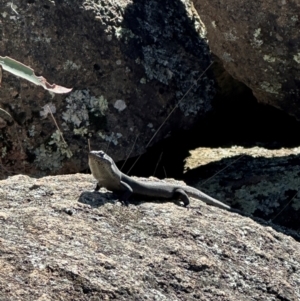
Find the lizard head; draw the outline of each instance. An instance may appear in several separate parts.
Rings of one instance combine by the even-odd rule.
[[[101,151],[90,151],[89,154],[89,162],[91,161],[95,161],[99,163],[104,164],[110,165],[114,162],[112,158],[107,155],[104,151],[100,150]]]
[[[107,155],[104,151],[100,150],[101,151],[89,151],[89,166],[93,176],[98,182],[98,187],[105,187],[110,190],[115,190],[120,188],[120,183],[122,176],[122,174],[111,157]]]
[[[108,180],[109,178],[116,177],[118,176],[120,172],[117,167],[115,163],[111,157],[107,155],[104,151],[100,150],[101,151],[90,151],[89,154],[89,166],[94,177],[99,181],[99,179],[103,179],[104,178]]]

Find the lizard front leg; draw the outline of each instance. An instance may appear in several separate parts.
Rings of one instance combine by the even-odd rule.
[[[120,185],[122,190],[122,193],[120,199],[121,203],[127,206],[128,206],[128,200],[131,195],[132,195],[133,191],[133,190],[130,185],[129,185],[126,183],[122,181],[120,181]]]
[[[101,187],[98,182],[94,190],[95,191],[99,191]]]

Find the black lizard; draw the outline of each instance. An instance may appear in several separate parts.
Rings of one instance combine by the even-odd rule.
[[[143,182],[145,181],[139,181],[128,176],[120,171],[111,157],[108,156],[105,152],[100,150],[101,151],[89,151],[89,166],[94,177],[98,181],[97,190],[101,187],[104,187],[113,192],[122,193],[121,200],[126,203],[128,199],[131,195],[136,195],[169,199],[179,199],[183,202],[185,207],[186,207],[190,204],[189,197],[190,196],[200,200],[207,204],[234,212],[241,213],[240,211],[229,206],[215,199],[195,188],[189,186],[151,181]]]

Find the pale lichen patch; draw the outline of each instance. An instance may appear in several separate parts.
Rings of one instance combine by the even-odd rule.
[[[280,93],[278,92],[281,88],[281,84],[279,83],[271,83],[264,81],[260,84],[261,89],[269,93],[276,94]]]
[[[51,140],[46,144],[39,145],[41,146],[35,150],[34,153],[36,156],[34,163],[42,170],[58,170],[62,166],[62,162],[66,157],[70,159],[73,155],[67,144],[64,140],[61,133],[57,129],[51,136]],[[55,146],[57,150],[53,150],[53,146]]]
[[[127,106],[124,100],[119,99],[119,100],[116,101],[114,105],[114,108],[118,110],[120,112],[126,109]]]
[[[73,125],[73,127],[77,129],[83,127],[88,127],[90,123],[89,119],[91,114],[97,117],[101,117],[105,116],[105,114],[108,108],[108,104],[106,100],[103,95],[99,96],[101,97],[91,96],[89,90],[77,90],[72,93],[66,98],[67,106],[67,110],[62,114],[62,118],[68,123]]]
[[[261,28],[259,28],[255,30],[253,36],[253,41],[251,42],[252,46],[259,47],[263,44],[263,40],[259,38],[261,34]]]
[[[56,145],[58,150],[60,151],[63,156],[64,154],[67,158],[71,158],[73,154],[72,153],[62,136],[62,133],[58,130],[51,135],[52,140],[47,144],[52,145]]]
[[[71,60],[67,60],[64,64],[64,66],[63,64],[64,69],[71,70],[77,70],[81,68],[81,67],[82,66],[78,65],[72,61]]]
[[[229,31],[224,33],[225,40],[230,41],[236,41],[238,39],[236,29],[232,29]]]
[[[276,61],[276,58],[269,55],[264,55],[263,58],[265,61],[272,63]]]
[[[55,104],[54,104],[51,102],[43,106],[41,112],[40,110],[40,115],[42,119],[46,118],[50,113],[52,114],[56,113],[56,109]]]
[[[234,60],[231,56],[231,54],[226,52],[224,52],[222,56],[223,59],[227,62],[233,62]]]
[[[73,131],[75,135],[86,136],[84,135],[88,134],[88,129],[85,127],[80,127],[82,128],[74,129]]]
[[[111,132],[110,135],[103,134],[102,132],[98,132],[98,135],[104,140],[110,143],[113,143],[114,145],[118,145],[118,139],[122,137],[123,135],[121,133],[117,133]]]
[[[298,53],[297,54],[293,56],[293,58],[299,65],[300,63],[300,52]]]

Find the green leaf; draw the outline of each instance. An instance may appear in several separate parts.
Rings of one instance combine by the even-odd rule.
[[[52,92],[60,94],[67,93],[69,93],[72,89],[73,88],[68,88],[54,84],[49,84],[45,78],[41,76],[36,76],[33,69],[9,57],[1,57],[0,55],[0,65],[2,65],[3,70],[7,71],[17,76],[25,79],[35,84],[35,85],[39,85]],[[2,77],[0,71],[0,86]]]

